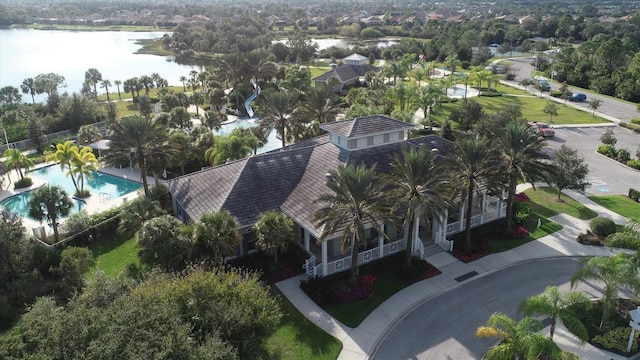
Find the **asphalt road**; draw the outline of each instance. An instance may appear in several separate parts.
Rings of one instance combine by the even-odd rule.
[[[577,150],[580,155],[584,157],[585,161],[589,166],[590,172],[586,179],[593,185],[586,189],[585,193],[590,196],[616,194],[627,195],[629,188],[640,188],[640,171],[625,166],[596,152],[597,148],[600,144],[600,138],[608,127],[586,127],[572,128],[555,128],[555,137],[547,140],[548,145],[554,152],[563,144]],[[640,135],[622,127],[611,127],[617,139],[616,149],[628,149],[633,159],[640,146]]]
[[[438,360],[481,359],[484,353],[494,344],[496,340],[475,338],[475,331],[478,326],[485,325],[490,315],[496,312],[502,312],[512,317],[516,317],[516,309],[518,302],[526,297],[542,293],[547,286],[559,286],[562,292],[569,291],[569,279],[577,268],[577,260],[572,258],[558,258],[520,264],[471,281],[438,296],[425,301],[412,311],[404,316],[386,336],[372,359],[421,359]],[[600,287],[590,284],[580,283],[578,289],[591,297],[599,296]]]
[[[580,89],[573,91],[583,93],[587,95],[587,101],[583,102],[574,102],[575,105],[587,108],[588,109],[591,101],[595,99],[601,99],[601,105],[597,111],[614,117],[621,120],[628,121],[633,118],[639,118],[640,114],[637,109],[637,105],[630,104],[625,102],[609,98],[587,90]],[[531,72],[534,68],[531,64],[534,58],[519,58],[515,59],[507,59],[515,64],[510,69],[517,75],[513,82],[517,84],[523,80],[531,77]],[[558,90],[560,86],[557,84],[551,83],[552,90]]]

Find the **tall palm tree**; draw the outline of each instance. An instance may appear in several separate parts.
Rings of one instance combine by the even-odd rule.
[[[56,146],[56,150],[52,152],[45,156],[45,161],[50,162],[56,163],[60,165],[61,170],[67,169],[67,174],[71,174],[72,166],[73,162],[77,156],[79,150],[77,146],[71,141],[67,141],[63,143],[58,143]],[[78,186],[74,176],[71,176],[74,187],[78,190]]]
[[[275,57],[272,53],[264,49],[255,49],[245,54],[244,71],[248,78],[252,78],[258,81],[268,81],[274,78],[278,69],[274,61]]]
[[[28,204],[28,210],[29,216],[39,221],[47,220],[47,221],[53,228],[55,241],[57,241],[59,237],[58,226],[58,218],[69,215],[70,210],[73,205],[69,199],[67,193],[58,186],[52,186],[46,185],[36,189],[31,192]]]
[[[510,122],[498,135],[496,144],[499,154],[499,160],[504,169],[503,174],[508,177],[508,192],[506,218],[508,231],[512,230],[513,203],[517,185],[519,179],[523,179],[528,182],[532,183],[537,179],[543,178],[544,174],[552,170],[552,166],[546,162],[550,158],[543,150],[544,146],[544,142],[540,139],[522,123],[518,122]]]
[[[142,117],[130,116],[112,124],[109,130],[110,148],[104,157],[107,162],[113,164],[118,164],[127,163],[131,161],[137,165],[141,175],[145,195],[148,194],[148,185],[147,176],[148,160],[157,156],[162,153],[167,154],[171,154],[175,151],[168,141],[168,135],[166,130],[162,125],[158,124],[151,120]]]
[[[559,356],[560,350],[554,342],[550,338],[546,337],[538,332],[542,329],[542,324],[538,319],[527,317],[519,321],[515,321],[508,316],[502,313],[493,313],[489,319],[486,326],[479,327],[476,331],[476,337],[491,337],[500,339],[500,343],[489,350],[485,356],[485,360],[521,359],[526,360],[549,359],[555,359]]]
[[[93,173],[97,170],[98,161],[93,153],[92,147],[84,146],[78,151],[76,156],[71,163],[70,176],[77,176],[77,182],[78,186],[76,189],[78,197],[85,197],[84,188],[84,181],[85,177],[92,181],[93,177]]]
[[[23,154],[20,150],[16,149],[6,149],[3,155],[6,159],[5,162],[9,170],[13,169],[17,172],[21,179],[25,178],[22,169],[24,168],[26,172],[35,165],[34,161]]]
[[[97,96],[97,85],[102,79],[102,75],[98,70],[94,68],[89,68],[85,73],[85,81],[91,84],[93,84],[94,96]]]
[[[111,85],[111,84],[110,80],[106,79],[105,79],[101,81],[101,87],[105,89],[107,98],[107,100],[110,100],[109,92],[109,88]]]
[[[117,88],[119,100],[122,100],[121,96],[120,87],[121,83],[122,85],[122,81],[118,80],[116,80],[115,79],[114,84]]]
[[[282,137],[282,147],[286,147],[286,137],[291,135],[295,121],[295,119],[291,116],[296,106],[297,100],[297,93],[294,91],[278,91],[274,92],[271,92],[264,97],[263,107],[261,109],[261,120],[259,126],[265,129],[276,129],[277,133]]]
[[[564,324],[571,328],[573,333],[583,342],[588,340],[588,333],[586,327],[578,318],[572,308],[575,305],[591,306],[589,298],[583,293],[574,291],[563,294],[561,294],[556,286],[550,286],[545,289],[544,294],[529,297],[521,301],[518,305],[518,312],[522,312],[526,316],[537,314],[548,316],[551,320],[550,329],[550,338],[553,339],[558,317]]]
[[[423,149],[406,149],[392,157],[391,164],[391,170],[387,178],[389,185],[389,196],[396,207],[396,211],[402,209],[401,217],[409,230],[407,241],[406,264],[408,268],[411,264],[412,244],[417,235],[413,231],[418,227],[413,225],[420,222],[421,217],[429,227],[430,219],[436,214],[444,212],[450,203],[447,195],[450,184],[445,174],[436,163],[434,154]]]
[[[358,274],[358,266],[357,261],[359,248],[365,239],[365,226],[371,226],[382,236],[386,236],[380,224],[388,217],[387,199],[383,190],[384,185],[375,169],[360,165],[341,166],[336,170],[329,171],[332,180],[326,183],[331,192],[320,196],[314,201],[323,205],[314,215],[317,225],[323,229],[318,240],[320,242],[325,241],[328,236],[341,232],[341,247],[343,252],[351,247],[351,265],[349,281],[352,285],[356,283]]]
[[[434,87],[430,84],[426,84],[428,85],[418,87],[411,98],[411,101],[413,105],[417,106],[423,110],[423,115],[426,120],[428,115],[429,119],[431,119],[432,110],[435,104],[436,98],[435,92],[431,89]]]
[[[183,86],[183,92],[186,92],[186,84],[187,80],[188,80],[186,76],[180,76],[179,81],[182,82]]]
[[[474,194],[480,191],[481,183],[494,176],[497,170],[495,165],[492,161],[494,152],[487,138],[481,137],[467,136],[461,138],[458,142],[454,157],[449,160],[450,162],[449,168],[453,170],[451,173],[457,180],[460,185],[459,190],[463,200],[466,198],[465,230],[465,240],[464,244],[465,251],[471,251],[471,222]]]
[[[605,329],[609,313],[613,307],[615,300],[620,290],[629,289],[636,293],[640,293],[640,280],[638,277],[638,268],[634,260],[630,255],[623,253],[618,253],[610,257],[604,257],[598,256],[590,258],[584,258],[580,260],[578,269],[571,278],[571,287],[573,288],[578,281],[591,280],[601,281],[604,285],[602,298],[603,308],[603,312],[600,325],[600,329]]]
[[[192,258],[197,259],[212,258],[215,263],[223,262],[223,255],[235,254],[235,247],[241,243],[242,238],[238,230],[238,224],[236,219],[230,213],[225,210],[214,213],[202,215],[198,221],[193,225],[190,233],[192,241]]]
[[[241,159],[251,154],[252,149],[247,142],[240,129],[236,129],[230,134],[226,136],[217,136],[212,148],[207,149],[204,155],[205,161],[209,162],[212,165],[219,165],[229,161]]]
[[[335,121],[337,115],[341,112],[340,103],[340,98],[330,91],[330,89],[323,87],[314,87],[309,90],[304,98],[300,101],[293,114],[294,119],[301,123],[311,123],[311,126],[307,129],[310,137],[319,135],[319,124]]]
[[[457,55],[454,54],[452,55],[447,56],[444,62],[445,66],[450,69],[450,77],[453,76],[457,67],[461,66],[461,61],[459,60]]]
[[[36,104],[35,103],[35,94],[37,93],[35,80],[32,78],[28,78],[23,80],[22,84],[20,85],[21,89],[24,94],[30,94],[32,97],[32,103]]]

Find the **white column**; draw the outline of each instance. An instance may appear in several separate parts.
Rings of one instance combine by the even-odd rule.
[[[327,252],[327,241],[330,241],[328,240],[324,240],[321,245],[322,263],[322,268],[323,276],[326,276],[327,274],[328,267],[327,264],[327,257],[328,259]]]
[[[310,234],[308,230],[303,228],[304,234],[304,243],[305,249],[308,253],[310,250]]]

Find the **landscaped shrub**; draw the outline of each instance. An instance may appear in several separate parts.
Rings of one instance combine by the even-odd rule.
[[[640,159],[636,160],[628,160],[626,164],[626,165],[635,169],[636,169],[640,170]]]
[[[637,125],[635,124],[622,121],[617,124],[620,126],[629,129],[635,132],[640,133],[640,125]]]
[[[513,220],[515,224],[520,225],[525,224],[529,219],[532,213],[529,203],[529,199],[527,195],[523,193],[519,193],[514,196]]]
[[[554,90],[550,91],[550,96],[556,98],[560,98],[562,95],[562,91],[557,90]]]
[[[591,342],[601,348],[623,355],[627,355],[626,348],[627,350],[628,342],[631,332],[631,327],[627,326],[623,327],[614,328],[602,335],[595,336]],[[640,332],[635,332],[631,350],[631,354],[638,352],[638,339],[640,336]]]
[[[640,118],[633,118],[635,119],[631,119],[631,123],[638,125],[640,125]]]
[[[487,92],[483,91],[479,93],[479,96],[486,97],[498,97],[503,95],[502,93],[498,92]]]
[[[606,239],[604,243],[606,246],[636,250],[640,249],[640,234],[634,232],[628,231],[618,232],[609,235]]]
[[[517,238],[524,238],[528,236],[529,234],[529,232],[525,226],[521,225],[517,227],[514,233],[514,236]]]
[[[625,164],[631,159],[629,151],[625,149],[619,149],[617,152],[616,160],[624,164]]]
[[[617,142],[617,139],[612,129],[608,128],[602,135],[600,138],[601,143],[607,145],[611,145],[615,146]]]
[[[587,245],[601,246],[604,245],[603,239],[602,238],[597,236],[591,232],[592,231],[587,230],[587,233],[585,233],[578,235],[577,240],[580,244]]]
[[[18,180],[14,182],[14,189],[19,189],[28,187],[32,185],[33,183],[32,179],[28,177],[24,177],[24,178]]]
[[[617,156],[617,151],[615,147],[615,146],[607,144],[603,144],[598,147],[597,152],[602,154],[611,158],[616,158]]]
[[[637,202],[640,201],[640,191],[637,190],[633,188],[630,188],[628,194],[629,198]]]
[[[604,238],[616,232],[616,228],[615,224],[611,219],[603,217],[596,217],[591,221],[590,228],[592,233],[599,237]]]
[[[91,216],[88,215],[86,211],[81,211],[68,217],[63,224],[62,229],[64,233],[71,235],[77,234],[82,232],[88,229],[91,225]]]

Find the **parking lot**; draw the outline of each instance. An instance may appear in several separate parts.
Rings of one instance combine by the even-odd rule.
[[[600,144],[600,138],[608,127],[557,127],[555,131],[555,137],[547,140],[548,145],[554,152],[563,144],[577,150],[589,165],[590,173],[587,179],[593,185],[586,190],[586,195],[627,194],[630,187],[640,189],[640,171],[626,167],[615,161],[597,153],[597,149]],[[640,135],[624,128],[616,127],[611,127],[617,139],[616,149],[626,148],[631,154],[634,159],[636,151],[640,145]]]

